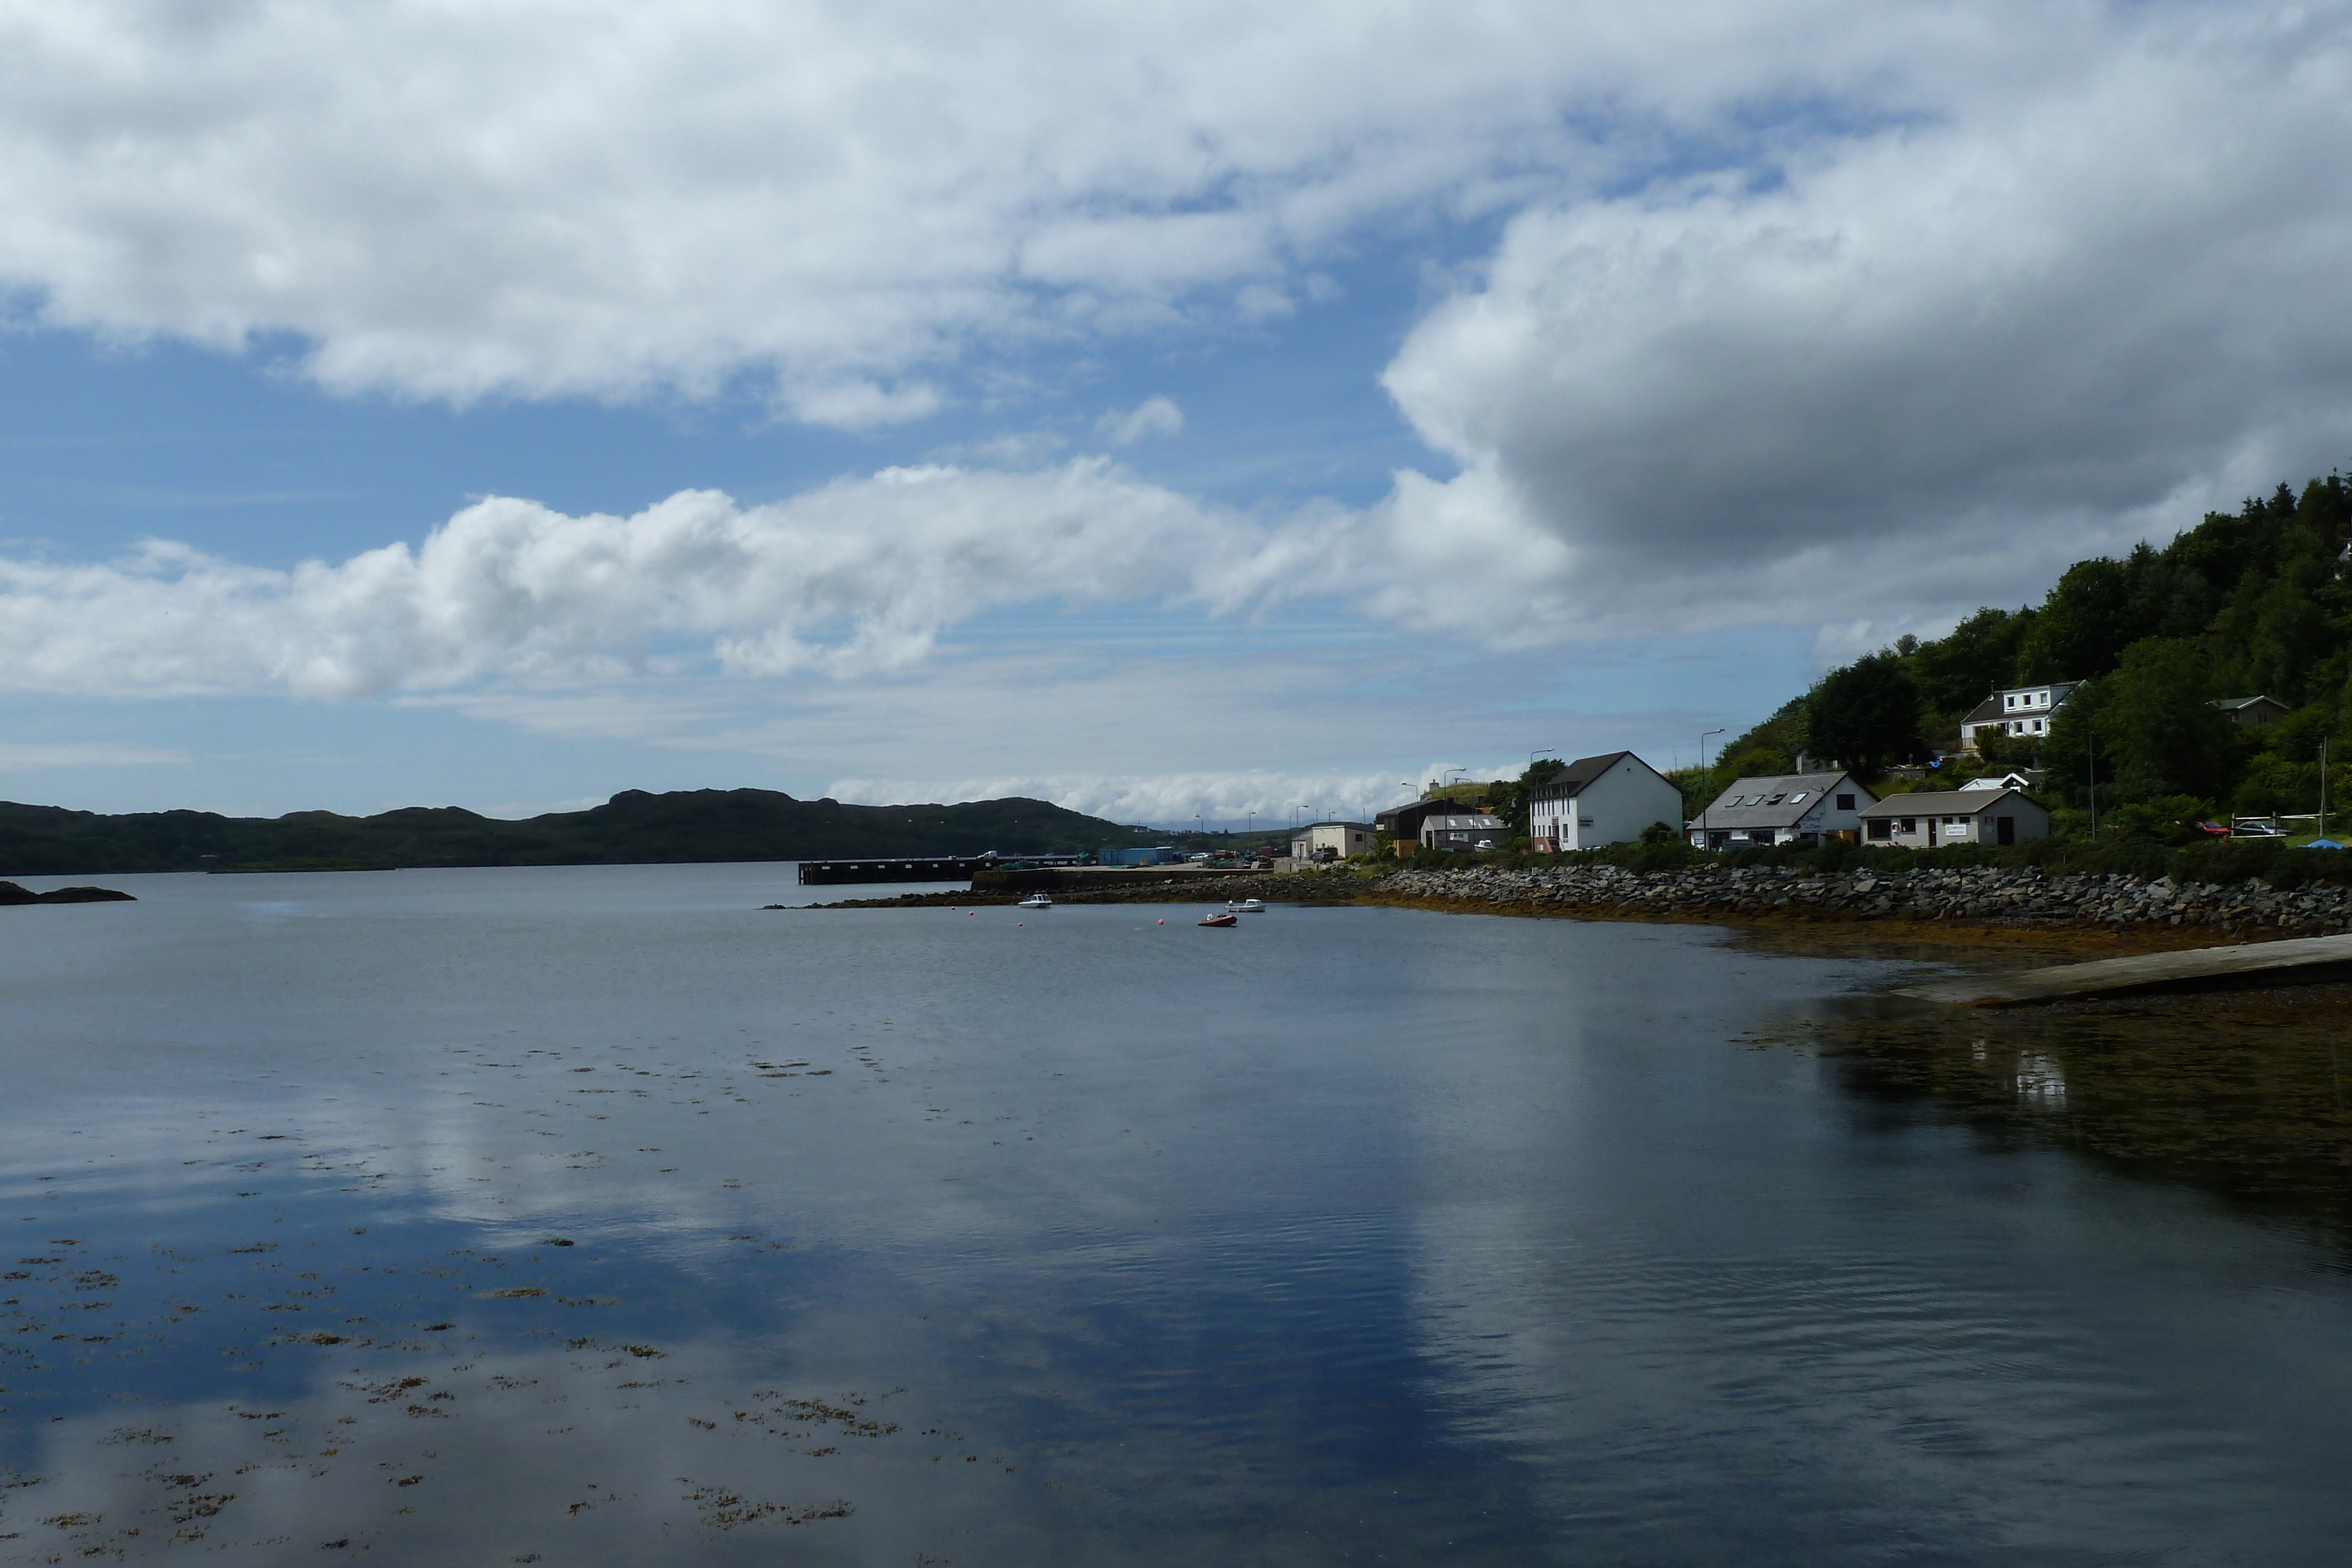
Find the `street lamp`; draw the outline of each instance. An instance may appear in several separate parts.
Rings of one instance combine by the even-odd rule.
[[[1726,732],[1721,727],[1703,733],[1699,738],[1699,769],[1704,776],[1706,770],[1706,757],[1707,737]],[[1708,814],[1711,808],[1711,796],[1702,807],[1701,830],[1701,848],[1708,848]],[[1705,779],[1706,788],[1712,789],[1712,779]]]

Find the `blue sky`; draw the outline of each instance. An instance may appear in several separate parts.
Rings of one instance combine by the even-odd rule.
[[[2342,6],[1754,5],[1177,11],[1017,5],[980,19],[931,5],[633,8],[387,1],[358,6],[0,8],[0,797],[100,810],[349,810],[445,802],[514,816],[637,789],[758,786],[875,801],[1019,792],[1157,823],[1374,810],[1435,769],[1629,747],[1670,766],[1716,726],[1744,727],[1853,652],[2039,591],[2066,559],[2185,527],[2205,507],[2341,464],[2352,445],[2347,15]]]

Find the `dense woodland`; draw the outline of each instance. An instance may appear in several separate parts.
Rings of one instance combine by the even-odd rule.
[[[0,801],[0,876],[203,870],[342,869],[436,866],[687,862],[786,860],[827,856],[1055,852],[1160,841],[1149,831],[1124,827],[1039,800],[1017,798],[950,805],[859,806],[749,789],[655,793],[625,791],[593,809],[510,822],[453,808],[409,808],[362,819],[311,810],[273,819],[236,818],[184,810],[113,816]]]
[[[2087,832],[2095,766],[2102,836],[2180,838],[2195,820],[2228,813],[2313,812],[2319,802],[2322,743],[2352,731],[2352,590],[2346,556],[2352,528],[2352,493],[2339,474],[2208,516],[2159,549],[2143,544],[2120,559],[2095,558],[2069,567],[2039,606],[1980,609],[1940,640],[1907,638],[1833,672],[1724,749],[1719,766],[1685,779],[1693,801],[1741,776],[1789,772],[1797,753],[1841,761],[1892,788],[1941,788],[1989,768],[2039,767],[2062,834]],[[2058,713],[2047,739],[1991,738],[1981,760],[1958,758],[1958,722],[1993,690],[2053,680],[2087,682]],[[2273,727],[2242,728],[2210,702],[2257,695],[2274,697],[2293,713]]]

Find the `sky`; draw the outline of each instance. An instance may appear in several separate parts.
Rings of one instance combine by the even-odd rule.
[[[877,803],[1028,794],[1130,822],[1237,827],[1377,810],[1436,777],[1631,747],[1661,768],[1691,761],[1858,653],[2043,592],[2058,570],[2352,460],[2352,5],[1857,0],[1131,5],[302,0],[0,2],[0,798],[93,810],[348,810],[449,803],[506,817],[580,807],[620,790],[751,787]]]

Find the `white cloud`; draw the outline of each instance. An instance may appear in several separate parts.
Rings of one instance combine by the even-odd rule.
[[[1148,398],[1133,409],[1123,413],[1114,410],[1107,412],[1097,422],[1097,429],[1112,445],[1125,447],[1150,436],[1173,436],[1181,433],[1185,419],[1177,402],[1163,394]]]
[[[1252,769],[1223,772],[1183,772],[1147,776],[1075,774],[1004,775],[926,780],[844,778],[825,791],[836,799],[860,803],[896,804],[1023,797],[1035,799],[1118,822],[1190,830],[1197,815],[1209,829],[1251,829],[1261,833],[1277,833],[1291,822],[1336,818],[1368,821],[1378,811],[1415,798],[1422,787],[1395,769],[1315,772]],[[1518,768],[1498,767],[1476,778],[1515,776]],[[1423,779],[1440,777],[1443,766],[1417,772]]]
[[[1500,647],[1759,622],[1926,629],[1976,602],[2033,592],[2063,562],[2340,459],[2352,434],[2352,319],[2339,307],[2352,250],[2352,23],[2343,6],[1697,0],[1687,6],[1551,5],[1085,8],[1042,0],[967,15],[886,3],[752,9],[706,0],[641,11],[541,0],[211,10],[0,0],[0,272],[47,321],[232,346],[291,331],[323,383],[422,397],[701,392],[751,376],[792,418],[859,430],[919,419],[959,397],[961,362],[1221,314],[1244,318],[1338,294],[1323,268],[1364,253],[1370,225],[1444,235],[1407,253],[1443,281],[1383,378],[1404,417],[1458,472],[1402,475],[1381,504],[1254,519],[1086,464],[1026,475],[922,469],[841,483],[766,508],[688,491],[631,518],[564,517],[517,499],[473,507],[425,541],[280,574],[164,545],[113,566],[0,562],[0,683],[58,690],[436,691],[492,677],[552,683],[709,655],[741,674],[905,669],[947,625],[994,605],[1186,597],[1227,610],[1280,592],[1328,592],[1393,624]],[[1153,397],[1099,430],[1118,445],[1182,428],[1174,402]],[[1483,267],[1452,257],[1470,219],[1504,225]]]
[[[1492,212],[1749,133],[1796,103],[1865,116],[1914,110],[1925,78],[2017,75],[2028,48],[2063,53],[2095,7],[1992,3],[1966,12],[1870,0],[1706,1],[1669,8],[1549,3],[1367,8],[1343,0],[1108,8],[1044,0],[967,10],[895,0],[820,0],[782,8],[679,0],[655,12],[609,0],[389,0],[367,5],[162,7],[129,0],[0,0],[0,281],[26,292],[37,319],[133,338],[160,333],[232,349],[280,331],[301,339],[307,371],[330,387],[432,398],[709,392],[741,373],[773,378],[781,402],[804,418],[855,426],[919,416],[940,392],[928,374],[974,349],[1217,311],[1272,308],[1367,222]]]
[[[334,564],[309,562],[288,573],[243,567],[160,541],[129,561],[89,565],[0,559],[0,685],[19,689],[125,695],[275,691],[314,699],[447,689],[486,678],[565,683],[711,658],[730,673],[765,677],[812,670],[842,677],[891,671],[922,660],[941,629],[1003,603],[1190,598],[1214,611],[1234,612],[1267,591],[1285,557],[1262,531],[1092,459],[1027,475],[906,467],[825,486],[775,505],[744,508],[717,492],[684,491],[632,517],[568,517],[530,501],[494,497],[464,509],[415,549],[397,543]]]
[[[1713,175],[1605,201],[1540,204],[1514,218],[1482,281],[1432,311],[1386,371],[1386,384],[1419,433],[1463,465],[1451,481],[1403,476],[1381,517],[1392,554],[1425,567],[1381,591],[1388,612],[1413,623],[1528,643],[1610,631],[1678,631],[1745,621],[1911,622],[2042,585],[2068,559],[2194,520],[2200,507],[2327,468],[2352,440],[2352,319],[2339,308],[2352,241],[2352,27],[2340,8],[2168,14],[2079,63],[2061,53],[2011,89],[1959,96],[1937,120],[1822,141],[1791,156],[1776,183]]]

